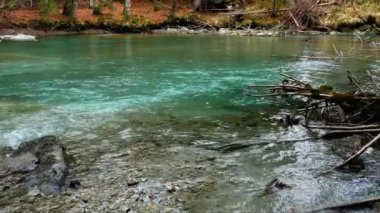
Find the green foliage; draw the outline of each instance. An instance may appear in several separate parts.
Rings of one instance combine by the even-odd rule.
[[[24,2],[25,1],[19,0],[5,0],[4,3],[3,8],[0,8],[0,10],[12,10],[20,8],[21,6]]]
[[[126,11],[123,12],[124,19],[127,23],[128,22],[132,19],[132,15],[131,15]]]
[[[104,0],[103,6],[107,8],[112,11],[114,11],[116,9],[114,5],[113,6],[112,1],[107,1],[109,0],[105,1]]]
[[[42,0],[40,3],[40,16],[42,20],[48,20],[50,15],[53,15],[58,13],[58,9],[55,0]]]
[[[76,0],[66,0],[64,6],[63,12],[62,14],[69,18],[71,21],[75,21],[76,19]]]
[[[161,5],[158,1],[154,1],[153,7],[153,11],[156,12],[162,9],[162,3]]]
[[[112,11],[116,9],[115,8],[111,1],[105,1],[101,4],[99,4],[93,7],[93,14],[96,15],[102,15],[103,13],[104,8],[107,8]]]
[[[101,6],[100,4],[93,7],[93,15],[102,15],[103,13],[103,6]]]
[[[169,14],[167,18],[167,22],[170,23],[174,23],[178,22],[179,18],[174,14]]]
[[[125,14],[124,12],[124,20],[129,23],[130,26],[141,27],[143,27],[147,25],[147,21],[144,16],[138,16],[129,14]]]
[[[188,20],[190,22],[195,22],[200,20],[200,19],[199,15],[193,12],[191,14],[190,12],[187,16],[183,17]]]

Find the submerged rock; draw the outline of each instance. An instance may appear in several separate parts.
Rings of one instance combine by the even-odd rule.
[[[277,178],[276,178],[271,181],[271,182],[266,185],[264,190],[261,196],[265,196],[265,195],[277,192],[279,190],[285,189],[287,188],[291,188],[293,187],[289,184],[285,183],[281,181]]]
[[[37,194],[32,192],[40,191],[42,195],[50,195],[58,193],[61,187],[65,185],[65,181],[68,174],[68,168],[65,155],[65,149],[56,136],[46,136],[21,144],[17,150],[12,150],[4,147],[0,153],[1,157],[0,168],[0,185],[2,189],[0,193],[0,198],[14,191],[23,191],[17,196],[20,196],[29,192],[32,194]]]

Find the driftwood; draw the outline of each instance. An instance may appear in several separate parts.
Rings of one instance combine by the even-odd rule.
[[[302,138],[304,139],[290,140],[286,140],[274,142],[270,141],[270,142],[263,141],[265,142],[256,142],[242,141],[238,141],[223,145],[214,146],[210,146],[209,149],[216,150],[217,150],[224,153],[232,152],[238,150],[247,148],[253,146],[263,146],[271,144],[277,144],[275,145],[289,143],[294,143],[299,142],[312,140],[317,138]]]
[[[289,10],[289,15],[292,19],[297,27],[300,27],[301,26],[298,21],[294,16],[292,12],[290,11]]]
[[[281,8],[283,9],[279,9],[272,11],[274,10],[269,10],[263,9],[264,10],[247,11],[236,11],[232,12],[218,13],[221,15],[228,15],[232,16],[241,15],[261,14],[269,13],[286,12],[292,10],[292,8]],[[318,7],[321,7],[330,6],[335,4],[335,2],[330,2],[332,3],[324,3],[315,5]],[[225,10],[227,9],[222,9]]]
[[[364,207],[368,207],[380,202],[380,198],[371,198],[373,199],[368,199],[360,201],[352,202],[343,204],[335,205],[330,206],[315,210],[311,211],[314,213],[320,212],[328,210],[341,210],[349,208],[351,209],[353,208]]]
[[[334,167],[334,169],[340,169],[347,165],[354,160],[355,160],[362,154],[370,147],[376,142],[380,139],[380,132],[378,135],[367,144],[363,147],[356,153],[353,155],[348,159],[342,163]]]
[[[293,116],[303,114],[304,120],[303,126],[310,130],[320,129],[326,132],[320,137],[325,139],[345,137],[360,134],[367,136],[372,135],[373,139],[355,153],[348,159],[333,168],[336,169],[341,169],[346,166],[352,164],[371,146],[380,139],[380,98],[379,89],[370,72],[367,72],[368,76],[373,88],[369,89],[363,88],[362,84],[352,73],[348,71],[347,76],[350,81],[355,87],[355,89],[347,92],[341,92],[334,90],[334,88],[328,85],[323,85],[316,87],[308,83],[287,75],[282,75],[286,78],[280,84],[262,85],[250,85],[247,87],[251,90],[270,89],[270,92],[258,94],[248,94],[252,97],[278,97],[295,98],[305,104],[304,108],[296,110]],[[334,125],[309,125],[309,121],[313,119],[321,119],[324,123],[334,120]]]
[[[272,13],[273,11],[273,10],[258,10],[254,11],[240,11],[224,13],[218,13],[221,15],[231,15],[229,16],[244,15],[259,14]],[[285,12],[290,10],[290,8],[285,8],[283,9],[279,9],[274,11],[276,13],[279,12]]]
[[[369,125],[351,126],[314,126],[308,125],[310,126],[306,126],[307,128],[312,129],[320,129],[337,130],[357,130],[375,128],[380,128],[380,125]]]

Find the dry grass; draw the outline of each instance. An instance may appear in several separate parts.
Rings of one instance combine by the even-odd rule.
[[[380,4],[374,0],[372,1],[354,2],[354,7],[349,3],[342,5],[336,6],[328,13],[326,15],[321,21],[322,25],[328,26],[336,29],[342,26],[350,27],[360,25],[364,23],[369,17],[375,17],[377,25],[380,25]]]

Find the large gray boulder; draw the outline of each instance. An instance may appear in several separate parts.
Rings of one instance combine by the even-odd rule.
[[[65,185],[65,181],[68,174],[68,167],[66,159],[65,149],[56,136],[46,136],[21,144],[18,149],[14,150],[10,148],[2,148],[0,152],[0,198],[9,194],[14,194],[15,191],[18,197],[31,191],[40,193],[43,195],[50,195],[58,193],[60,191],[61,187]]]

